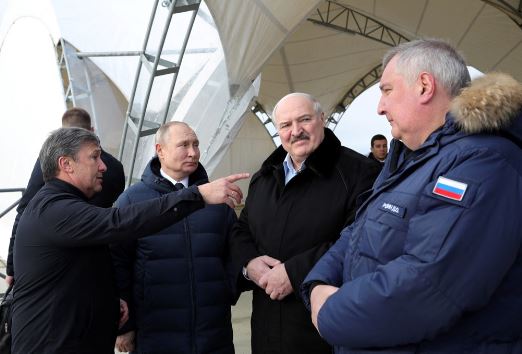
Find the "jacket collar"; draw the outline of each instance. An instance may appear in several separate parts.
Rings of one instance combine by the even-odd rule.
[[[51,188],[56,191],[73,194],[86,201],[88,200],[84,193],[76,187],[73,185],[61,179],[57,178],[52,178],[45,183],[45,185],[50,187]]]
[[[469,134],[484,133],[502,134],[522,147],[522,84],[518,82],[509,75],[501,73],[492,73],[483,76],[472,81],[471,85],[463,90],[452,102],[450,111],[457,127],[462,131]]]
[[[330,129],[324,127],[324,138],[320,145],[317,148],[306,160],[306,170],[310,170],[319,175],[327,175],[331,174],[338,159],[342,148],[340,141]],[[287,154],[282,145],[281,145],[263,162],[260,173],[265,174],[270,173],[275,169],[282,168],[282,164]]]
[[[155,155],[148,164],[143,173],[141,179],[143,183],[150,186],[155,189],[165,192],[169,192],[173,190],[174,187],[171,182],[162,176],[160,172],[160,163],[159,158]],[[208,182],[208,176],[203,166],[198,162],[198,167],[189,177],[189,186],[194,185],[200,185]]]

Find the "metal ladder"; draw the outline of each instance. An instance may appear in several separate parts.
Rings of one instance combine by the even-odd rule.
[[[126,169],[126,187],[132,183],[136,156],[141,138],[155,134],[159,127],[166,122],[178,74],[186,47],[200,4],[202,0],[165,0],[160,3],[156,0],[153,8],[139,60],[134,82],[129,101],[118,157]],[[164,44],[169,32],[171,20],[175,14],[190,13],[190,20],[184,37],[177,61],[173,62],[162,58]],[[162,76],[167,77],[170,82],[170,87],[166,98],[167,106],[157,119],[151,120],[146,114],[149,101],[156,78]],[[164,18],[164,23],[161,29],[161,36],[154,51],[149,48],[152,31],[159,13],[162,9],[157,6],[165,7],[168,12]],[[137,98],[137,91],[139,87],[146,87],[145,91],[141,100]],[[145,70],[149,75],[143,75]],[[130,153],[124,153],[130,148]]]

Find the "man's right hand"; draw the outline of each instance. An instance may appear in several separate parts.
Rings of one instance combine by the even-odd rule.
[[[236,181],[249,178],[249,173],[239,173],[215,180],[215,181],[198,186],[199,190],[206,204],[219,204],[224,203],[228,205],[232,208],[234,208],[236,204],[240,204],[243,198],[243,194],[240,188],[235,183]]]
[[[134,351],[135,347],[134,343],[135,341],[135,331],[130,331],[121,335],[117,336],[115,345],[116,349],[120,352],[127,352]]]
[[[263,255],[255,258],[249,261],[246,267],[247,269],[248,278],[252,281],[258,286],[265,289],[266,284],[265,282],[264,287],[260,285],[260,280],[264,274],[265,274],[269,271],[275,266],[281,263],[280,261],[267,255]]]
[[[318,316],[319,312],[326,301],[330,296],[339,290],[337,287],[329,285],[323,284],[325,285],[318,285],[313,288],[310,297],[311,313],[312,323],[319,332],[318,323]]]
[[[9,286],[13,283],[14,279],[14,277],[12,276],[7,275],[5,278],[5,280],[8,286]]]

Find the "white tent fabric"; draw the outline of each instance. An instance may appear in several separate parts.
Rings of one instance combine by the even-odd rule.
[[[33,7],[21,2],[10,7],[0,25],[0,97],[0,150],[0,163],[2,170],[0,177],[0,188],[25,188],[40,148],[49,131],[59,127],[61,123],[60,118],[65,108],[61,78],[56,61],[52,21],[46,23],[38,15],[49,10],[47,1],[41,0]],[[16,212],[14,208],[0,219],[0,255],[4,260],[7,255],[9,240]],[[0,193],[0,213],[22,196],[20,192]]]
[[[195,129],[201,141],[202,161],[210,172],[216,167],[237,131],[240,124],[239,120],[249,105],[251,97],[257,94],[258,88],[250,82],[244,85],[241,90],[231,90],[228,78],[219,36],[204,4],[194,25],[177,80],[167,120],[186,121]],[[115,0],[108,3],[101,0],[95,0],[72,7],[67,0],[53,0],[63,37],[82,52],[120,52],[141,50],[153,2]],[[93,57],[92,61],[98,65],[111,79],[127,98],[129,98],[138,61],[137,57]],[[189,19],[188,14],[176,14],[172,21],[163,53],[174,53],[162,58],[176,62],[179,50]],[[165,98],[170,82],[160,77],[155,80],[155,85],[147,107],[147,119],[157,121],[168,105]],[[139,146],[134,177],[139,176],[153,153],[153,138],[147,137]],[[156,21],[152,31],[147,53],[155,54],[167,10],[160,6],[156,14]],[[144,94],[144,87],[138,87],[135,100],[141,100]],[[125,150],[130,151],[130,143]]]
[[[286,38],[308,14],[316,7],[320,0],[288,0],[284,1],[272,0],[207,0],[207,3],[217,25],[223,45],[227,62],[229,79],[232,84],[240,85],[246,81],[253,81],[257,76],[268,59],[277,48],[283,43]]]
[[[231,78],[237,81],[262,73],[261,91],[257,99],[269,113],[279,98],[291,91],[307,91],[320,99],[327,113],[332,113],[344,94],[372,68],[379,64],[382,56],[389,46],[359,35],[355,35],[314,24],[306,19],[320,19],[319,13],[325,18],[329,5],[332,10],[330,17],[339,16],[332,24],[345,27],[344,6],[355,10],[397,31],[409,39],[427,36],[447,39],[458,47],[472,65],[481,71],[499,70],[508,72],[520,80],[522,76],[522,31],[508,16],[496,8],[481,0],[464,0],[460,1],[440,0],[423,1],[413,0],[353,0],[293,2],[250,0],[230,0],[226,2],[209,0],[208,4],[215,17],[224,45]],[[295,17],[285,18],[291,8]],[[286,39],[280,36],[288,29]],[[271,28],[263,29],[268,24]],[[265,62],[268,53],[270,57]]]

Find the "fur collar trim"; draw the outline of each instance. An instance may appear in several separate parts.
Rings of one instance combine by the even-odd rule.
[[[470,133],[493,132],[508,129],[514,122],[517,118],[517,115],[522,108],[522,85],[509,75],[501,73],[491,73],[473,80],[469,87],[463,89],[460,95],[453,100],[450,110],[454,118],[457,125],[463,132]]]

